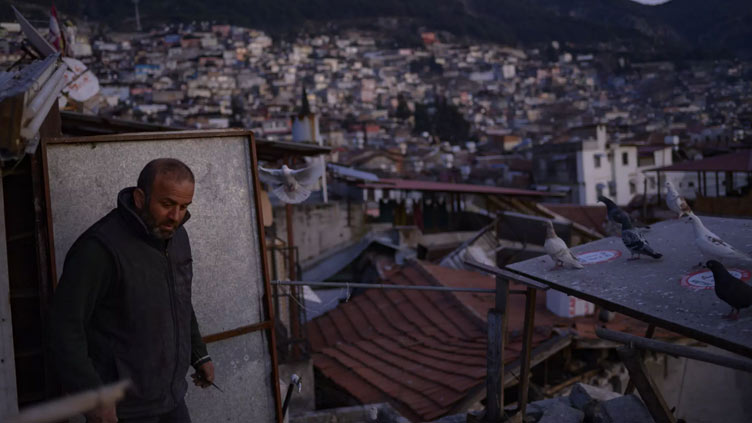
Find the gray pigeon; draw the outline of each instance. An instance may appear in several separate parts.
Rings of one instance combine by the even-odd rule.
[[[740,309],[748,307],[752,304],[752,287],[746,283],[730,274],[722,264],[715,260],[710,260],[705,265],[712,271],[714,279],[714,290],[718,298],[730,305],[732,309],[730,313],[724,316],[724,319],[737,320]]]
[[[621,219],[622,239],[623,243],[630,251],[632,255],[629,260],[635,260],[640,258],[640,254],[648,255],[656,259],[662,258],[662,254],[655,251],[651,248],[647,240],[642,233],[634,228],[629,220],[618,217]]]
[[[628,214],[620,208],[611,200],[603,195],[598,195],[598,201],[604,203],[607,208],[607,215],[609,220],[615,223],[620,224],[625,220],[631,224],[631,220]]]

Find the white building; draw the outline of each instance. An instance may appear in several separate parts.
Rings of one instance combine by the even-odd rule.
[[[533,158],[533,173],[535,181],[539,188],[559,192],[570,193],[563,201],[586,205],[596,205],[598,195],[605,195],[619,204],[627,204],[637,195],[647,193],[648,195],[657,194],[660,184],[653,174],[642,174],[645,170],[672,164],[672,149],[671,145],[642,146],[609,142],[605,124],[574,130],[572,141],[561,143],[545,144],[534,149]]]

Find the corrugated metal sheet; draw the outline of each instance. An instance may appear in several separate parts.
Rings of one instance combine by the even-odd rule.
[[[425,191],[482,194],[517,196],[528,196],[537,197],[554,196],[557,194],[520,189],[481,185],[461,184],[414,180],[392,179],[380,179],[378,183],[363,184],[362,188],[391,189],[396,189],[408,191]]]
[[[379,181],[379,177],[375,174],[350,168],[329,163],[327,166],[333,174],[339,176],[359,180],[373,182]]]

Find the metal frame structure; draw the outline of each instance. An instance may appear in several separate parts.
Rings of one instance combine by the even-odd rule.
[[[205,131],[184,131],[149,133],[133,133],[114,135],[62,138],[43,138],[41,144],[42,162],[44,178],[44,196],[47,206],[47,212],[48,229],[47,240],[49,244],[48,266],[52,275],[57,275],[54,248],[54,238],[50,198],[49,179],[47,155],[47,146],[55,144],[97,143],[136,141],[155,141],[205,138],[243,137],[247,138],[251,158],[252,175],[256,208],[256,222],[258,233],[260,259],[264,284],[264,320],[258,323],[204,336],[204,341],[208,343],[219,341],[262,330],[266,331],[269,338],[268,348],[272,360],[271,383],[276,410],[277,422],[282,423],[282,405],[279,381],[278,359],[276,343],[274,309],[272,303],[272,292],[269,276],[269,266],[267,261],[266,246],[262,213],[259,206],[261,202],[260,195],[261,189],[257,172],[258,164],[255,141],[253,132],[248,130],[207,130]]]

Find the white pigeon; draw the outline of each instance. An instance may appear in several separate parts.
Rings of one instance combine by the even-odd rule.
[[[285,203],[294,204],[305,201],[311,195],[311,188],[321,176],[323,172],[322,161],[313,161],[309,167],[295,170],[284,165],[279,169],[265,169],[259,165],[259,176],[261,180],[270,185],[271,190],[279,200]]]
[[[690,212],[688,219],[693,223],[695,235],[695,243],[702,254],[709,258],[715,259],[719,261],[724,260],[752,262],[752,257],[740,251],[724,241],[717,235],[705,227],[699,217]]]
[[[666,202],[669,209],[677,213],[679,218],[690,215],[692,211],[685,199],[681,197],[670,181],[666,181],[665,185],[667,190],[666,198]]]
[[[577,269],[581,269],[584,267],[573,254],[562,239],[557,236],[551,221],[546,221],[547,229],[546,239],[544,245],[545,252],[555,261],[555,267],[561,267],[566,265]]]

